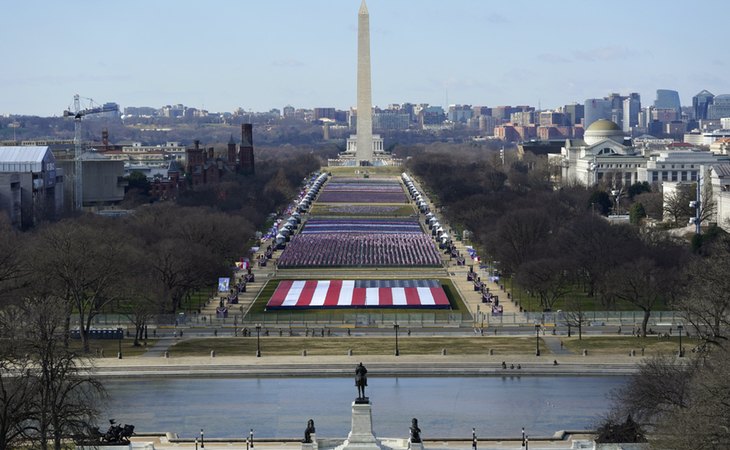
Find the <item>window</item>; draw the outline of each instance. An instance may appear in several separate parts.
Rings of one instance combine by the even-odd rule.
[[[657,171],[653,171],[652,174],[652,182],[658,182],[659,180],[659,173]]]
[[[678,175],[677,171],[671,171],[672,181],[678,181]]]
[[[663,171],[662,174],[662,181],[667,181],[669,180],[668,173],[667,171]]]

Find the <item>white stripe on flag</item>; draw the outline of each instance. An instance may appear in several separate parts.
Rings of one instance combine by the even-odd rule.
[[[330,287],[330,280],[323,281],[318,281],[312,298],[309,306],[321,306],[323,305],[328,291]]]
[[[376,288],[366,288],[366,293],[365,304],[369,306],[379,306],[379,288],[375,287]]]
[[[299,281],[294,281],[286,296],[286,297],[282,303],[282,306],[295,306],[301,295],[305,282],[304,280],[297,280]]]
[[[392,293],[393,305],[407,305],[407,299],[406,301],[405,291],[403,287],[395,287],[397,288],[392,288]]]
[[[427,287],[417,287],[417,291],[419,295],[419,300],[421,305],[435,305],[435,301],[431,292],[431,288]]]
[[[342,283],[342,287],[340,291],[337,306],[348,306],[352,304],[353,292],[354,292],[355,280],[344,280]]]

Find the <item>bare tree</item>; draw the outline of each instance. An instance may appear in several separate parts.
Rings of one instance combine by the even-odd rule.
[[[26,240],[25,236],[13,229],[4,215],[0,215],[0,302],[9,300],[4,296],[13,291],[26,286],[28,282],[29,268],[24,257],[25,245]]]
[[[3,403],[4,407],[15,405],[15,414],[5,416],[10,421],[2,426],[11,432],[5,438],[20,439],[31,448],[61,450],[66,440],[74,436],[88,435],[97,414],[97,409],[104,392],[100,383],[92,377],[81,375],[77,364],[78,356],[63,345],[65,315],[63,299],[48,297],[26,297],[19,305],[5,308],[1,313],[4,319],[14,318],[12,325],[3,319],[3,330],[7,339],[12,345],[14,355],[22,355],[20,359],[2,358],[5,364],[12,364],[14,376],[14,395],[4,391],[3,396],[13,402]],[[3,382],[7,381],[3,373]]]
[[[690,203],[696,196],[694,192],[696,184],[678,184],[674,192],[664,196],[663,208],[665,215],[669,217],[675,226],[681,223],[687,224],[689,218],[694,215],[694,210],[690,207]]]
[[[579,298],[573,297],[567,300],[563,314],[566,324],[570,327],[576,327],[578,331],[579,340],[582,340],[582,329],[584,325],[588,320],[588,316],[585,309],[584,301]]]
[[[104,308],[120,299],[125,278],[125,274],[131,266],[132,250],[128,244],[127,237],[121,234],[104,219],[86,221],[74,220],[64,221],[45,228],[39,234],[34,251],[33,263],[37,272],[44,274],[43,282],[35,284],[34,290],[41,295],[58,295],[66,301],[67,322],[73,310],[79,317],[80,333],[84,352],[89,352],[88,336],[94,319]]]
[[[688,283],[683,291],[683,295],[679,296],[673,306],[682,311],[684,319],[692,325],[696,334],[706,342],[717,346],[726,344],[729,337],[727,333],[730,328],[730,279],[727,275],[726,263],[730,255],[730,238],[722,237],[711,245],[709,255],[704,257],[699,255],[694,257],[686,269]]]
[[[645,338],[647,331],[647,326],[653,309],[667,299],[676,285],[676,279],[677,273],[666,268],[659,267],[653,258],[642,256],[636,260],[627,262],[610,271],[610,282],[607,288],[615,297],[630,303],[643,311],[643,317],[641,325],[641,333]]]
[[[33,365],[30,359],[22,349],[22,340],[23,332],[21,323],[23,319],[16,306],[7,306],[0,310],[0,449],[16,447],[23,437],[29,424],[31,410],[29,406],[35,394],[35,387],[30,372]]]
[[[542,308],[547,311],[551,311],[555,303],[571,290],[572,286],[572,267],[568,260],[561,258],[542,258],[526,262],[519,267],[516,276],[516,281],[523,287],[538,295]]]

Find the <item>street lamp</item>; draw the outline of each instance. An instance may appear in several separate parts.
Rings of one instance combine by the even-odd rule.
[[[198,450],[198,440],[199,439],[195,438],[195,450]]]
[[[201,429],[200,433],[200,437],[201,447],[199,448],[203,449],[205,448],[204,437],[204,432],[202,428]]]
[[[521,447],[525,447],[526,439],[525,429],[526,428],[522,427],[522,440]]]
[[[540,324],[535,323],[536,337],[536,356],[540,356],[541,355],[540,351],[539,342],[539,338]]]
[[[477,450],[477,438],[475,430],[475,428],[472,428],[472,448],[473,450]]]
[[[395,332],[395,356],[399,356],[399,350],[398,337],[398,333],[400,325],[397,322],[393,324],[393,325]]]
[[[257,333],[257,344],[256,357],[261,357],[260,344],[260,336],[261,324],[259,323],[255,326]]]
[[[252,429],[250,429],[249,437],[250,445],[250,449],[253,450],[254,448],[254,430]]]
[[[680,323],[677,327],[679,332],[679,357],[683,357],[682,338],[683,325],[681,324]]]
[[[122,359],[123,358],[122,353],[122,344],[123,332],[121,328],[119,328],[117,329],[118,335],[118,359]]]

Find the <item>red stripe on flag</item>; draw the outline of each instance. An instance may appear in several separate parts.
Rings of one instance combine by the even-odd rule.
[[[442,287],[434,287],[430,288],[436,306],[445,306],[449,305],[449,301]]]
[[[337,306],[337,304],[342,286],[342,280],[330,280],[330,286],[326,294],[323,306]]]
[[[293,281],[291,280],[282,280],[277,287],[277,288],[267,304],[267,307],[278,307],[282,304],[285,299],[288,292],[292,285]]]
[[[307,280],[305,284],[299,297],[296,304],[297,307],[305,306],[309,306],[313,297],[318,281]]]
[[[412,306],[417,306],[421,305],[420,296],[416,287],[407,287],[404,288],[406,299],[407,305]]]
[[[392,293],[392,288],[387,287],[385,288],[379,288],[379,306],[392,306],[393,302]]]
[[[354,306],[364,306],[366,302],[366,288],[354,288],[353,293],[351,305]]]

